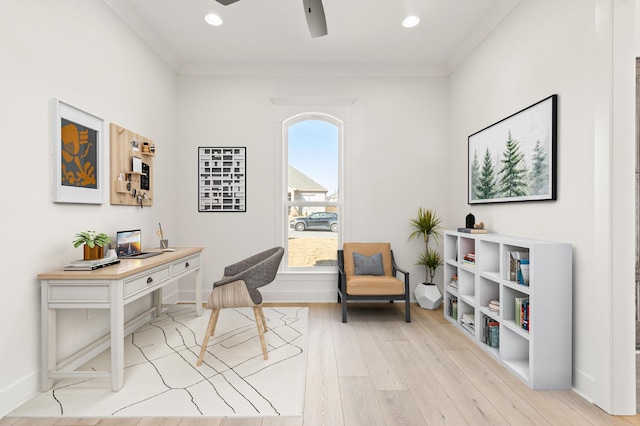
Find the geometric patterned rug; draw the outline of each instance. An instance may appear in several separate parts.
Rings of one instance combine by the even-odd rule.
[[[192,305],[169,305],[163,314],[125,338],[125,367],[123,388],[118,392],[111,392],[111,378],[62,379],[55,382],[53,389],[38,395],[10,413],[5,417],[60,417],[64,418],[111,417],[239,417],[262,416],[301,416],[305,390],[308,331],[308,307],[263,307],[268,329],[265,338],[270,360],[264,361],[252,308],[226,309],[221,310],[214,336],[210,340],[202,366],[195,367],[211,310],[205,310],[201,317],[196,316]],[[109,348],[79,369],[105,370],[109,368]]]

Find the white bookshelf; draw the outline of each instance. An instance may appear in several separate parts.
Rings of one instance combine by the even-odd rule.
[[[570,389],[572,369],[572,245],[565,243],[511,237],[494,234],[472,234],[453,231],[444,231],[444,316],[477,344],[491,354],[533,389]],[[529,281],[524,285],[510,279],[509,268],[509,252],[522,253],[529,258]],[[516,298],[529,298],[529,330],[524,329],[516,323]],[[499,345],[496,349],[485,342],[484,322],[486,317],[499,323]],[[475,321],[475,329],[473,333],[461,325],[462,314],[467,314]],[[499,312],[490,311],[488,306],[491,299],[500,300]],[[469,253],[475,253],[475,265],[464,261],[464,257]],[[457,300],[457,318],[452,316],[451,302]],[[453,275],[458,277],[457,289],[449,285]]]

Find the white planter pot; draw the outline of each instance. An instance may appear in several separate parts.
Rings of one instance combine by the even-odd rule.
[[[420,283],[414,291],[414,294],[418,303],[422,308],[427,309],[436,309],[439,307],[443,300],[441,292],[435,284]]]

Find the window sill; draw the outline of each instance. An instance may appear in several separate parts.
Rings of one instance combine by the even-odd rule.
[[[338,271],[337,267],[330,269],[324,269],[320,270],[316,269],[311,269],[307,270],[305,269],[300,269],[296,270],[292,269],[278,272],[278,276],[284,279],[289,277],[311,276],[315,277],[327,275],[336,275]]]

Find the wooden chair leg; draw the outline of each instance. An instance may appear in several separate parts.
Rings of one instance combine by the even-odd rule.
[[[264,359],[268,361],[268,354],[264,337],[263,331],[262,316],[260,311],[261,307],[253,307],[253,309],[259,336],[262,348]]]
[[[219,315],[221,309],[213,309],[211,314],[205,335],[203,339],[201,351],[197,362],[197,366],[201,365],[205,354],[207,345],[209,340],[211,336],[213,336]]]
[[[263,326],[263,330],[265,333],[269,330],[268,329],[265,317],[261,306],[258,307],[258,308],[261,318]]]

